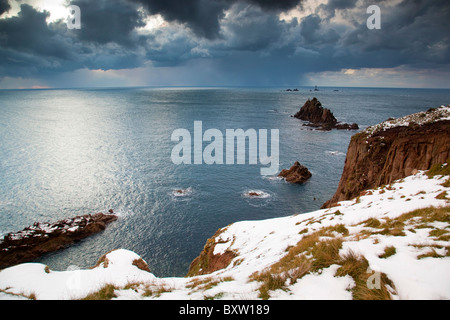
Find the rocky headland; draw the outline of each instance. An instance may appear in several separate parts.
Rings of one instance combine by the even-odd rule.
[[[294,117],[304,121],[308,121],[309,123],[304,125],[316,128],[322,130],[342,129],[351,130],[356,130],[360,127],[355,123],[351,124],[343,123],[338,122],[338,121],[330,110],[326,108],[323,108],[321,103],[314,97],[312,100],[308,99],[302,107],[294,116]]]
[[[368,128],[352,137],[349,145],[342,175],[336,192],[333,197],[324,204],[321,208],[327,208],[340,201],[351,199],[358,196],[364,190],[382,186],[415,173],[419,170],[428,170],[434,165],[448,161],[450,154],[450,106],[444,106],[396,119],[390,119],[384,122]]]
[[[97,213],[93,215],[89,214],[59,221],[54,223],[43,223],[37,222],[21,231],[7,234],[0,244],[0,269],[6,268],[20,263],[32,261],[45,254],[51,252],[64,248],[72,243],[104,230],[109,223],[117,220],[117,216],[110,212],[109,214]]]
[[[449,281],[450,257],[449,235],[450,221],[450,135],[450,105],[397,119],[391,119],[354,135],[350,143],[344,170],[336,195],[328,202],[335,205],[311,212],[264,220],[235,222],[218,230],[206,243],[200,254],[192,263],[186,277],[157,278],[150,272],[147,264],[135,253],[122,249],[109,252],[92,269],[56,272],[42,264],[21,264],[0,271],[0,298],[15,299],[160,299],[168,300],[253,299],[311,299],[400,300],[404,299],[421,300],[450,299]],[[51,225],[39,228],[46,231]]]

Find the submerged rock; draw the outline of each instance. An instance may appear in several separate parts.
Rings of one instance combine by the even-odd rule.
[[[297,161],[296,161],[292,167],[288,170],[284,169],[280,172],[278,176],[281,177],[285,178],[286,181],[292,183],[305,183],[312,175],[308,169]]]
[[[15,265],[20,263],[33,261],[44,254],[61,249],[74,242],[99,232],[105,229],[107,224],[117,220],[117,216],[113,214],[96,213],[90,216],[90,214],[62,220],[55,223],[46,223],[37,222],[21,231],[7,234],[0,244],[0,269]]]

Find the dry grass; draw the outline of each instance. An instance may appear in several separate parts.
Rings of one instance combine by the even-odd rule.
[[[186,286],[188,288],[198,291],[205,291],[210,289],[216,286],[220,283],[223,282],[231,281],[235,280],[231,277],[226,277],[222,278],[218,277],[214,277],[198,278],[196,277],[191,280]]]
[[[259,289],[260,293],[259,297],[263,299],[271,298],[269,292],[279,289],[285,289],[287,285],[291,285],[308,273],[315,272],[328,267],[335,263],[339,259],[339,251],[342,246],[342,241],[341,237],[336,237],[336,233],[343,235],[349,235],[347,228],[341,224],[335,226],[322,229],[309,235],[305,235],[302,240],[297,243],[297,245],[290,247],[287,254],[276,263],[266,270],[254,273],[251,277],[251,281],[263,282]],[[328,237],[322,240],[321,237]]]
[[[389,246],[384,249],[384,253],[380,255],[379,254],[379,258],[381,258],[385,259],[391,256],[396,254],[396,248],[392,246]]]
[[[355,300],[392,300],[390,290],[394,291],[395,287],[385,274],[381,273],[374,273],[370,270],[368,261],[361,255],[359,255],[352,251],[349,251],[348,253],[341,257],[341,261],[338,263],[342,266],[336,271],[336,276],[344,276],[348,275],[352,277],[356,285],[351,289],[353,298]],[[370,284],[375,285],[377,288],[371,288]]]
[[[97,291],[93,292],[89,294],[85,297],[80,300],[110,300],[113,298],[117,297],[115,294],[115,290],[119,289],[115,286],[111,284],[106,284],[101,288]]]
[[[439,194],[434,198],[441,200],[450,200],[450,198],[447,198],[447,193],[448,192],[444,191],[443,192]]]
[[[342,276],[349,275],[355,280],[355,286],[351,289],[353,299],[375,300],[384,299],[391,299],[396,287],[384,273],[372,273],[367,262],[363,255],[358,255],[350,251],[342,257],[339,253],[344,241],[353,241],[373,235],[406,236],[406,231],[415,232],[414,229],[425,228],[431,228],[430,224],[437,221],[450,223],[450,206],[446,207],[431,207],[415,210],[404,214],[394,219],[387,218],[382,219],[371,218],[359,224],[368,228],[350,236],[348,229],[342,224],[323,228],[314,232],[304,228],[298,233],[304,236],[296,245],[288,247],[284,256],[270,267],[260,272],[256,272],[250,277],[251,281],[261,282],[259,289],[259,297],[263,299],[269,299],[271,291],[280,290],[288,290],[288,286],[293,284],[307,274],[315,273],[332,265],[336,264],[340,266],[335,276]],[[448,240],[450,236],[448,230],[432,228],[429,235],[436,240]],[[378,258],[386,259],[396,254],[398,249],[389,245]],[[432,257],[443,257],[433,249],[417,258]],[[323,217],[319,217],[308,221],[309,224],[322,221]],[[375,290],[368,284],[375,279],[378,286]],[[446,255],[450,255],[450,245],[446,250]]]
[[[441,186],[446,187],[450,187],[450,178],[448,178],[445,182],[441,184]]]
[[[433,178],[434,176],[439,175],[445,176],[450,175],[450,168],[449,163],[450,165],[450,159],[447,159],[446,163],[444,164],[436,164],[431,167],[426,173],[427,174],[429,178]]]

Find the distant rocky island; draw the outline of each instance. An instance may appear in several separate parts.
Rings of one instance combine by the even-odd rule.
[[[343,123],[338,122],[338,121],[330,110],[326,108],[323,108],[321,103],[314,97],[312,100],[308,99],[302,107],[293,117],[297,118],[304,121],[308,121],[309,123],[304,125],[316,128],[320,130],[344,129],[349,130],[356,130],[360,127],[355,123],[351,124]]]

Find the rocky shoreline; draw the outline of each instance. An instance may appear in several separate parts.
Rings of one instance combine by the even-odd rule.
[[[54,223],[46,223],[37,222],[21,231],[7,234],[0,244],[0,270],[17,264],[32,261],[45,254],[51,252],[64,248],[73,243],[103,230],[110,223],[118,219],[111,209],[109,214],[100,213],[84,215],[58,221]]]
[[[0,294],[9,299],[142,299],[184,300],[283,299],[352,299],[359,300],[446,299],[450,297],[448,275],[450,264],[449,230],[450,158],[450,106],[437,108],[397,119],[391,119],[352,136],[341,181],[335,196],[328,207],[315,211],[267,220],[236,222],[218,230],[206,243],[198,257],[194,259],[186,277],[159,278],[151,273],[146,262],[136,253],[122,249],[112,251],[104,255],[94,267],[86,270],[54,271],[42,264],[28,264],[11,267],[0,272]],[[85,229],[96,230],[117,218],[113,215],[96,214],[63,220],[55,224],[39,223],[4,238],[11,248],[4,251],[0,243],[0,259],[14,246],[36,243],[34,235],[46,246],[49,238],[66,235]],[[249,196],[257,196],[260,191],[248,191]],[[301,167],[297,161],[293,167]]]

